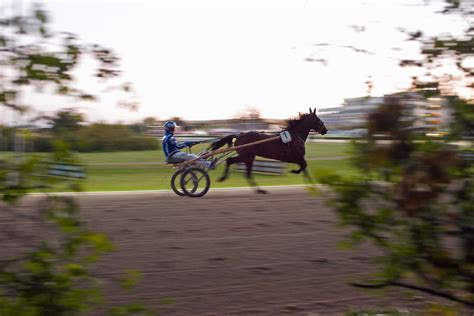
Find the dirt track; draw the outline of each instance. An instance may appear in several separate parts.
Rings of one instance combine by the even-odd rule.
[[[336,218],[325,205],[324,199],[312,197],[303,189],[299,188],[273,189],[269,195],[259,195],[245,191],[211,191],[206,197],[198,199],[182,198],[164,193],[127,195],[85,196],[80,198],[84,216],[95,229],[108,233],[119,248],[118,252],[106,256],[101,265],[101,272],[110,280],[116,279],[118,273],[131,269],[142,270],[143,278],[137,287],[128,294],[114,293],[110,300],[120,302],[132,298],[142,300],[149,306],[159,311],[160,315],[274,315],[286,314],[307,315],[339,315],[351,308],[386,306],[410,308],[423,305],[418,301],[406,298],[399,293],[389,292],[384,296],[351,287],[346,282],[363,275],[369,270],[370,255],[375,253],[368,248],[355,252],[338,250],[336,245],[343,235],[336,227]],[[171,305],[162,305],[161,301],[168,297],[175,302]]]

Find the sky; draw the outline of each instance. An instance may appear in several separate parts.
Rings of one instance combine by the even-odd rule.
[[[308,107],[324,108],[338,106],[347,98],[368,95],[366,82],[370,77],[374,84],[371,95],[381,95],[402,90],[409,86],[412,73],[398,67],[398,59],[418,56],[418,45],[409,41],[397,28],[402,27],[412,30],[424,29],[434,34],[462,28],[462,23],[435,13],[439,5],[423,6],[424,0],[409,0],[389,1],[377,0],[313,1],[309,0],[275,1],[266,0],[174,1],[136,1],[98,0],[92,1],[49,0],[41,2],[51,15],[53,30],[76,33],[83,41],[102,44],[113,49],[121,58],[124,80],[133,84],[140,107],[134,112],[117,105],[117,95],[103,95],[97,103],[78,103],[50,97],[29,96],[43,111],[51,112],[63,107],[75,106],[85,113],[90,121],[133,122],[148,116],[164,119],[177,116],[195,120],[219,119],[236,116],[248,107],[254,107],[261,112],[262,117],[282,119],[307,111]],[[96,90],[96,81],[81,78],[81,70],[78,74],[79,85]],[[369,51],[369,55],[345,47],[350,45]],[[27,7],[29,1],[23,1],[22,7]]]

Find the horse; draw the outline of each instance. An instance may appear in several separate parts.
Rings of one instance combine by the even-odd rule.
[[[237,149],[238,156],[227,158],[223,175],[216,181],[221,182],[228,178],[230,165],[237,163],[245,163],[246,169],[245,175],[250,185],[256,188],[258,193],[267,193],[266,191],[259,188],[252,176],[252,167],[256,156],[277,160],[298,165],[299,169],[290,171],[296,174],[303,172],[304,177],[311,182],[311,179],[307,171],[307,163],[305,159],[305,142],[311,130],[324,135],[328,132],[324,124],[316,114],[316,109],[312,110],[310,107],[309,113],[299,114],[299,118],[287,119],[285,129],[290,133],[292,141],[284,145],[282,140],[278,139],[253,146]],[[227,144],[229,147],[242,145],[270,138],[275,136],[256,132],[248,132],[244,133],[229,135],[211,144],[211,150],[216,150]]]

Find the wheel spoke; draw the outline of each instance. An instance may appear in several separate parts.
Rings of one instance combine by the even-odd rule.
[[[181,185],[184,193],[191,197],[198,197],[202,196],[207,193],[210,186],[210,180],[208,175],[206,171],[198,167],[192,167],[185,171],[181,179]]]

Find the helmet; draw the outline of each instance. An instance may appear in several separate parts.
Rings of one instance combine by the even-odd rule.
[[[167,131],[174,131],[174,130],[177,126],[177,124],[173,121],[169,121],[165,122],[163,126],[166,132]]]

